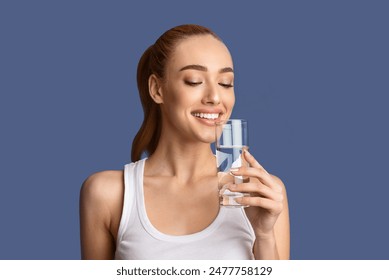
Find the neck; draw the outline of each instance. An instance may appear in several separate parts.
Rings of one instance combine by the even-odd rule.
[[[198,142],[196,143],[185,143],[182,141],[161,137],[156,150],[147,160],[147,172],[145,169],[145,175],[150,176],[171,176],[182,182],[188,182],[193,181],[205,176],[216,174],[216,159],[211,149],[210,144]]]

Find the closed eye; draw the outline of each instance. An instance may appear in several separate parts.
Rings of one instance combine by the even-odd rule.
[[[196,86],[202,84],[202,82],[198,82],[188,81],[184,81],[186,85],[192,86]]]
[[[232,88],[233,86],[233,84],[219,83],[219,85],[225,88]]]

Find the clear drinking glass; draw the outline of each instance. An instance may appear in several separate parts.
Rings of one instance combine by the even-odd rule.
[[[228,189],[229,184],[237,184],[245,182],[248,182],[249,178],[245,178],[241,176],[235,176],[230,173],[230,168],[238,168],[242,166],[249,166],[243,155],[243,150],[248,150],[248,130],[247,121],[240,119],[231,119],[224,122],[216,123],[216,150],[218,174],[218,181],[220,205],[228,207],[246,207],[240,204],[235,201],[236,198],[250,195],[247,193],[233,192]]]

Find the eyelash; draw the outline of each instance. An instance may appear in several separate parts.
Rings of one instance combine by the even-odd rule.
[[[199,85],[203,83],[201,82],[197,82],[185,81],[185,85],[186,84],[193,87]],[[231,84],[227,84],[219,83],[219,85],[225,88],[231,88],[234,86]]]
[[[201,84],[201,82],[197,82],[185,81],[185,84],[191,86],[196,86]]]
[[[231,84],[226,84],[220,83],[218,84],[225,88],[231,88],[234,86]]]

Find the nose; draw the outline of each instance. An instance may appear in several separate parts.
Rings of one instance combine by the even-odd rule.
[[[202,101],[203,101],[204,104],[209,105],[216,105],[220,104],[220,94],[217,87],[215,86],[209,86],[207,88]]]

